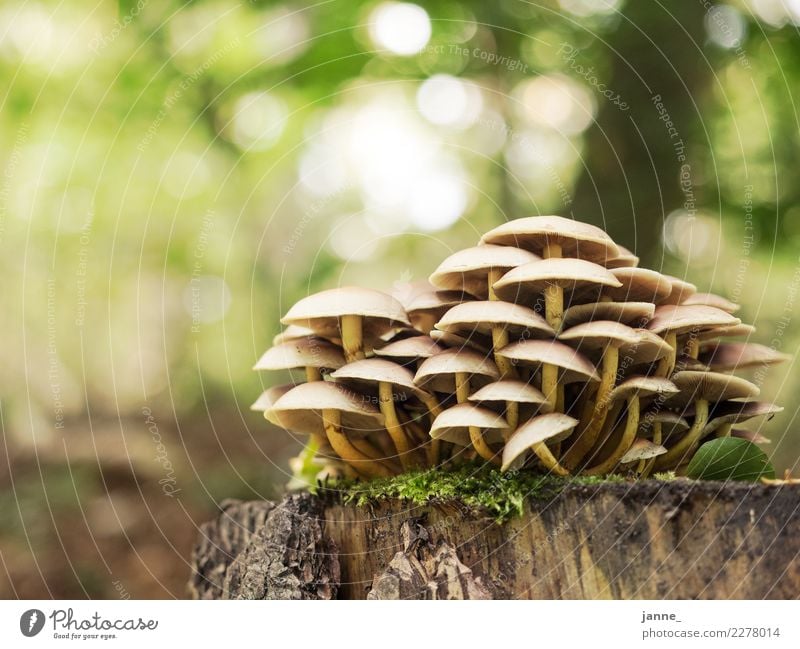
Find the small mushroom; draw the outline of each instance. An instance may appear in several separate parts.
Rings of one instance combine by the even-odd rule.
[[[431,427],[430,434],[433,439],[449,442],[458,446],[490,449],[492,456],[488,460],[498,465],[500,461],[495,458],[497,454],[491,450],[491,444],[502,444],[502,431],[508,427],[507,421],[500,415],[488,409],[467,402],[458,404],[441,412],[434,421]]]
[[[250,406],[250,410],[257,412],[263,412],[270,408],[278,399],[295,386],[295,384],[284,384],[286,385],[273,386],[265,390],[254,403]]]
[[[731,432],[731,436],[737,438],[745,439],[755,444],[770,444],[771,440],[758,432],[746,429],[733,429]]]
[[[697,292],[697,287],[693,284],[682,279],[668,275],[664,275],[672,284],[672,290],[670,295],[660,301],[657,305],[677,305],[684,302]]]
[[[652,404],[648,411],[641,418],[645,426],[640,425],[639,435],[648,434],[654,444],[660,445],[666,440],[686,432],[690,427],[686,419],[674,412],[663,410],[663,403],[656,403],[654,410]],[[656,458],[652,458],[639,467],[638,471],[641,478],[646,479],[652,470]]]
[[[666,448],[645,438],[636,438],[629,449],[620,460],[620,465],[629,464],[635,462],[642,462],[654,458],[667,452]]]
[[[337,369],[345,365],[345,359],[341,348],[323,339],[312,336],[307,336],[279,344],[269,349],[262,355],[252,369],[259,371],[268,370],[281,370],[305,368],[307,381],[321,380],[321,370]]]
[[[717,437],[730,436],[732,425],[741,423],[759,417],[766,417],[770,419],[775,415],[783,411],[782,407],[769,403],[755,401],[743,402],[728,401],[716,404],[711,410],[708,417],[708,421],[701,434],[701,438],[716,432]]]
[[[606,267],[610,269],[628,267],[635,267],[639,265],[639,257],[634,254],[629,250],[620,244],[616,244],[619,251],[619,255],[612,259],[606,261]]]
[[[767,366],[780,363],[789,360],[791,356],[779,352],[770,347],[755,343],[721,342],[711,342],[701,346],[700,350],[699,359],[715,371],[729,371],[746,368]]]
[[[730,325],[722,326],[706,331],[701,331],[697,337],[700,342],[722,338],[737,338],[741,337],[748,338],[755,333],[755,327],[749,324],[741,323]]]
[[[576,419],[562,413],[547,413],[531,419],[516,429],[506,443],[503,451],[501,471],[505,471],[516,466],[521,455],[530,449],[534,452],[546,468],[557,475],[564,476],[569,475],[568,470],[561,466],[548,447],[547,442],[556,443],[566,438],[578,423]]]
[[[541,391],[528,383],[513,379],[502,379],[484,386],[468,397],[470,401],[482,404],[503,404],[505,417],[509,426],[506,437],[518,426],[520,419],[520,406],[527,407],[528,411],[532,409],[537,412],[550,412],[552,408]],[[525,414],[533,414],[529,412]]]
[[[589,303],[573,305],[565,310],[563,320],[563,327],[568,328],[576,325],[595,320],[608,320],[622,323],[630,326],[646,322],[653,317],[655,310],[655,305],[648,302],[623,302],[601,301]]]
[[[481,334],[475,333],[467,337],[452,333],[434,329],[430,331],[430,336],[435,342],[448,348],[468,348],[483,354],[491,354],[493,343],[491,339]]]
[[[688,306],[695,305],[710,306],[727,312],[733,314],[740,310],[741,306],[721,296],[711,293],[695,293],[684,300],[681,304]]]
[[[672,284],[668,278],[656,271],[635,267],[611,269],[611,272],[622,285],[618,287],[602,287],[601,297],[609,298],[613,301],[620,302],[646,302],[655,303],[669,296],[672,290]]]
[[[746,380],[732,375],[713,372],[682,371],[674,374],[671,378],[681,391],[673,400],[678,405],[694,402],[695,414],[692,426],[685,436],[669,449],[667,453],[657,459],[654,468],[660,470],[679,465],[696,445],[699,440],[708,421],[709,411],[709,404],[734,399],[751,399],[758,396],[760,388]]]
[[[476,299],[470,295],[456,291],[433,291],[419,295],[410,302],[407,308],[407,312],[409,319],[416,330],[427,335],[434,327],[435,322],[440,319],[442,315],[455,306]]]
[[[295,325],[289,325],[281,332],[275,336],[272,341],[273,346],[275,346],[301,338],[305,338],[314,335],[314,331],[308,328]]]
[[[639,428],[641,410],[639,401],[644,398],[660,395],[669,398],[679,392],[679,388],[669,380],[658,377],[637,376],[628,379],[615,388],[609,397],[613,401],[626,401],[626,420],[623,432],[617,444],[612,447],[610,454],[597,465],[585,470],[586,475],[601,475],[611,472],[618,465],[633,443]]]
[[[371,477],[389,476],[393,473],[388,466],[374,459],[354,445],[348,435],[363,437],[384,427],[384,419],[378,408],[362,397],[339,385],[322,380],[296,386],[279,398],[264,414],[265,418],[272,423],[283,428],[300,434],[325,435],[337,455],[359,473]]]
[[[341,287],[320,292],[302,299],[293,306],[281,320],[282,324],[302,326],[313,330],[317,335],[327,338],[341,337],[345,357],[348,362],[365,358],[365,340],[367,344],[377,341],[380,336],[398,327],[410,326],[405,310],[397,300],[383,292],[357,287]]]
[[[377,398],[380,410],[383,415],[386,429],[391,437],[403,468],[410,469],[416,464],[413,455],[413,447],[408,435],[400,422],[395,404],[397,399],[406,400],[410,395],[424,402],[432,402],[433,396],[415,386],[413,373],[404,367],[385,359],[371,358],[350,363],[339,369],[330,375],[331,379],[349,386],[369,390],[377,387]],[[435,463],[439,458],[430,457]]]

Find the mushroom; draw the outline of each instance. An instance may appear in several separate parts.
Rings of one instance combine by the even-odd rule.
[[[374,350],[375,355],[381,357],[388,358],[403,364],[414,364],[416,370],[423,360],[441,352],[447,349],[434,341],[430,336],[424,335],[419,335],[393,341],[383,347]]]
[[[670,275],[664,275],[672,284],[672,290],[668,297],[661,300],[657,305],[677,305],[684,302],[697,292],[697,286],[684,280]]]
[[[503,451],[501,470],[505,471],[516,466],[521,455],[530,449],[534,452],[548,470],[560,476],[565,476],[570,473],[560,465],[547,446],[547,442],[556,443],[568,437],[579,421],[563,413],[547,413],[531,419],[516,429],[505,444]]]
[[[620,357],[624,358],[627,364],[652,363],[669,354],[672,350],[667,343],[656,335],[643,329],[634,329],[617,322],[600,320],[581,324],[564,331],[559,337],[561,341],[574,345],[584,353],[600,352],[601,381],[593,400],[588,399],[582,413],[578,436],[563,459],[567,467],[574,468],[594,445],[603,426],[608,413],[609,397],[616,383]]]
[[[625,267],[610,270],[622,285],[618,287],[602,287],[601,297],[620,302],[645,302],[656,303],[670,295],[673,287],[669,279],[657,271],[635,267]]]
[[[634,254],[629,250],[620,244],[616,244],[619,251],[619,255],[612,259],[607,260],[605,264],[608,269],[627,267],[636,267],[639,263],[639,257]]]
[[[648,302],[623,302],[602,301],[589,303],[572,305],[564,311],[563,327],[568,328],[586,322],[594,320],[608,320],[630,325],[645,323],[653,317],[655,310],[655,305]]]
[[[264,412],[265,418],[273,424],[300,434],[325,435],[333,449],[342,460],[353,467],[358,473],[370,477],[390,476],[392,472],[389,467],[356,447],[347,434],[363,437],[384,427],[384,418],[376,406],[342,386],[324,380],[297,385],[282,396]]]
[[[410,469],[416,464],[413,455],[413,448],[408,435],[400,422],[395,404],[396,399],[406,400],[410,395],[424,402],[432,402],[433,396],[415,386],[413,373],[401,365],[383,359],[371,358],[350,363],[339,369],[330,375],[331,379],[353,387],[370,390],[375,387],[380,410],[383,415],[386,429],[391,437],[403,468]]]
[[[414,378],[414,384],[424,389],[451,394],[455,393],[458,404],[468,402],[471,385],[484,384],[499,379],[499,372],[496,366],[491,360],[472,350],[462,348],[460,349],[449,349],[424,360]],[[479,429],[472,427],[469,431],[475,449],[481,457],[490,462],[496,462],[495,454],[483,439]]]
[[[700,305],[685,306],[681,305],[667,305],[656,308],[654,316],[647,325],[647,329],[662,336],[668,343],[674,352],[663,358],[656,372],[658,376],[669,376],[674,370],[678,348],[677,339],[679,335],[690,334],[690,350],[697,349],[700,334],[721,328],[740,324],[740,320],[726,312],[716,308]],[[692,357],[696,358],[698,353],[689,353]]]
[[[683,300],[682,305],[688,306],[695,305],[710,306],[727,312],[732,314],[737,312],[741,307],[739,305],[721,296],[711,293],[696,293]]]
[[[314,335],[314,331],[308,328],[295,325],[289,325],[280,333],[273,337],[272,344],[275,346],[301,338],[303,338]]]
[[[701,438],[715,433],[717,437],[730,437],[732,426],[757,417],[766,417],[770,419],[776,414],[783,412],[783,408],[774,404],[754,401],[744,402],[727,401],[716,404],[708,415],[708,421],[701,433]]]
[[[717,327],[708,331],[700,332],[697,337],[701,343],[705,341],[721,338],[730,338],[741,337],[748,338],[755,333],[755,326],[748,324],[742,323]]]
[[[680,388],[667,379],[655,377],[636,376],[628,379],[615,388],[609,398],[614,401],[626,401],[626,414],[625,427],[618,442],[611,447],[611,452],[598,464],[588,469],[584,473],[588,475],[600,475],[611,472],[618,465],[633,443],[639,428],[640,416],[640,399],[660,395],[668,398],[678,393]]]
[[[457,291],[432,291],[419,295],[408,304],[407,311],[409,319],[416,330],[426,334],[432,330],[436,321],[452,307],[475,299],[470,295]]]
[[[746,429],[733,429],[730,436],[738,438],[745,439],[755,444],[770,444],[771,440],[758,432]]]
[[[458,446],[467,447],[471,445],[477,449],[476,436],[481,440],[480,446],[490,449],[490,444],[502,444],[502,431],[508,428],[508,422],[500,415],[488,409],[466,402],[456,405],[441,412],[434,421],[431,427],[430,434],[433,439],[449,442]],[[490,462],[499,463],[493,453]]]
[[[407,316],[400,302],[388,295],[378,291],[356,287],[341,287],[320,292],[302,299],[293,306],[281,320],[282,324],[303,326],[312,330],[318,335],[327,338],[341,337],[345,357],[348,362],[363,359],[365,355],[365,345],[375,341],[383,334],[401,326],[410,326]]]
[[[657,458],[654,469],[659,470],[679,465],[698,442],[708,421],[710,403],[742,398],[756,398],[760,388],[746,380],[732,375],[712,372],[682,371],[674,374],[671,378],[681,391],[674,400],[677,404],[686,404],[694,400],[695,415],[692,426],[685,436],[670,448],[667,453]]]
[[[645,413],[643,419],[645,423],[644,430],[649,433],[654,444],[661,445],[665,440],[688,431],[690,427],[686,420],[679,414],[662,409],[663,403],[656,403],[655,408]],[[643,480],[651,473],[656,458],[651,458],[638,468],[638,473]],[[642,434],[642,425],[638,434]]]
[[[630,464],[634,462],[641,463],[656,457],[667,452],[666,448],[645,438],[636,438],[629,449],[620,460],[620,465]],[[640,464],[641,468],[644,465]]]
[[[730,371],[738,369],[771,365],[783,362],[791,358],[788,354],[778,352],[772,348],[757,343],[717,342],[713,342],[701,345],[699,359],[715,371]]]
[[[450,348],[469,348],[482,354],[490,354],[493,347],[492,340],[481,334],[475,333],[467,337],[452,333],[433,329],[430,333],[430,337],[436,342]]]
[[[286,385],[273,386],[265,390],[254,403],[250,406],[250,410],[257,412],[263,412],[270,408],[278,399],[295,386],[295,384],[284,384]]]
[[[259,371],[266,370],[282,370],[304,368],[307,381],[321,380],[321,370],[337,369],[345,365],[345,359],[341,348],[321,338],[307,336],[279,344],[269,349],[262,355],[252,369]]]

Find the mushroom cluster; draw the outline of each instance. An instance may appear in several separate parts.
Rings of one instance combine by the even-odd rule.
[[[345,476],[368,479],[420,468],[478,460],[497,465],[504,471],[528,468],[558,475],[623,473],[643,478],[655,471],[682,470],[705,437],[739,435],[757,443],[767,441],[756,433],[735,427],[748,419],[773,415],[781,408],[755,400],[760,388],[732,371],[771,365],[787,358],[766,346],[729,340],[750,336],[755,329],[735,316],[738,306],[719,296],[700,292],[686,281],[638,266],[638,258],[597,227],[559,216],[538,216],[509,221],[485,234],[475,247],[460,250],[443,261],[427,281],[402,298],[356,286],[327,290],[299,300],[281,320],[287,326],[257,363],[255,370],[303,370],[307,382],[270,388],[253,404],[271,423],[309,439],[299,462],[316,468],[318,478]]]

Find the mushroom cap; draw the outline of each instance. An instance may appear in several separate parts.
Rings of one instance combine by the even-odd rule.
[[[520,265],[538,260],[538,256],[528,251],[511,246],[504,246],[487,244],[460,250],[451,255],[443,261],[430,277],[430,283],[441,289],[454,291],[464,291],[484,299],[488,296],[488,277],[491,270],[499,270],[505,272]]]
[[[442,411],[431,424],[430,435],[433,439],[438,439],[453,443],[459,446],[470,446],[471,442],[469,434],[469,427],[479,428],[484,434],[485,441],[490,444],[503,442],[502,431],[508,427],[507,421],[500,415],[490,410],[471,403],[461,403]]]
[[[275,346],[301,338],[303,338],[314,335],[314,331],[308,328],[295,325],[289,325],[281,332],[273,337],[272,344]]]
[[[458,334],[436,330],[432,330],[429,335],[434,341],[449,348],[460,349],[466,348],[474,350],[482,354],[488,354],[493,345],[491,339],[481,334],[475,333],[465,337]]]
[[[616,347],[622,357],[629,358],[629,363],[651,363],[671,353],[672,349],[664,340],[651,332],[643,329],[635,329],[614,321],[597,320],[580,324],[564,331],[559,335],[559,339],[568,343],[576,345],[578,349],[586,353],[601,351],[608,346]]]
[[[709,371],[710,368],[703,362],[681,351],[676,356],[674,371],[690,370],[695,371]]]
[[[732,314],[736,312],[740,309],[740,305],[733,302],[721,296],[711,293],[695,293],[684,300],[682,304],[687,306],[696,305],[711,306]]]
[[[423,279],[409,282],[399,281],[394,283],[390,295],[400,302],[406,309],[414,299],[423,294],[435,292],[435,287],[431,285],[428,280]]]
[[[325,337],[340,337],[339,318],[348,315],[362,316],[364,336],[377,337],[397,327],[410,325],[407,315],[400,302],[389,295],[375,290],[358,287],[341,287],[316,293],[298,301],[281,320],[282,324],[298,325],[312,329],[316,333]]]
[[[404,395],[412,395],[418,398],[423,398],[428,395],[414,384],[414,375],[410,370],[391,361],[377,358],[370,358],[351,362],[329,375],[332,380],[349,385],[357,389],[372,388],[377,388],[379,383],[387,383],[391,385],[394,393]]]
[[[672,375],[671,379],[681,391],[679,395],[674,396],[675,402],[688,403],[695,400],[702,399],[712,402],[724,401],[741,398],[756,398],[760,391],[756,385],[744,379],[732,375],[713,372],[691,371],[680,371]]]
[[[534,404],[544,409],[550,409],[551,407],[543,393],[537,388],[530,384],[520,380],[512,379],[502,379],[486,385],[470,395],[469,400],[479,403],[486,402],[511,402],[521,404]]]
[[[679,393],[679,388],[671,381],[665,378],[646,376],[635,376],[625,380],[613,389],[608,397],[613,401],[630,398],[633,394],[637,394],[641,397],[647,397],[659,395],[663,395],[667,398]]]
[[[684,433],[689,430],[690,426],[686,419],[679,414],[668,410],[664,410],[661,404],[656,403],[650,410],[646,411],[640,415],[640,429],[639,434],[646,434],[651,437],[653,436],[652,424],[657,423],[661,423],[662,433],[662,440]]]
[[[540,255],[547,244],[561,244],[563,256],[578,258],[604,263],[609,259],[620,258],[620,250],[610,237],[601,229],[595,226],[559,216],[535,216],[509,221],[489,231],[481,237],[480,244],[494,244],[518,247]]]
[[[281,370],[308,367],[337,369],[345,365],[345,359],[341,348],[321,338],[309,336],[304,338],[300,338],[274,346],[266,351],[252,368],[256,370]]]
[[[375,354],[382,357],[398,359],[408,361],[428,358],[445,350],[445,347],[441,346],[429,336],[423,335],[418,335],[393,341],[381,348],[375,350]]]
[[[672,284],[672,290],[669,296],[660,301],[658,305],[675,305],[680,304],[698,291],[696,286],[682,279],[669,275],[664,275]]]
[[[614,258],[606,261],[606,267],[610,269],[614,268],[631,267],[636,267],[639,263],[639,257],[623,246],[619,244],[617,244],[620,254]]]
[[[555,412],[537,416],[527,421],[514,431],[505,444],[502,457],[502,470],[504,471],[513,466],[518,458],[535,444],[550,441],[556,442],[565,439],[578,424],[578,420],[565,414]]]
[[[604,287],[601,294],[616,301],[651,302],[656,302],[669,296],[672,290],[672,284],[668,278],[656,271],[635,267],[624,267],[610,270],[622,285],[618,287]]]
[[[699,333],[713,330],[717,328],[740,324],[739,319],[724,311],[712,307],[700,305],[664,305],[656,308],[654,316],[647,325],[647,329],[658,334],[665,334],[669,332],[674,332],[678,335],[694,331]]]
[[[701,331],[698,336],[699,340],[702,341],[720,338],[743,337],[748,338],[757,331],[754,326],[749,324],[741,323],[718,327],[707,331]]]
[[[491,335],[493,328],[499,325],[506,329],[512,336],[519,336],[526,332],[532,333],[539,336],[554,337],[556,333],[543,317],[530,308],[512,303],[500,301],[478,301],[463,303],[453,307],[445,313],[435,325],[436,329],[460,335],[468,335],[475,332],[486,335]]]
[[[733,429],[730,436],[738,438],[745,439],[755,444],[770,444],[772,440],[762,435],[757,431],[745,429]]]
[[[363,396],[334,383],[325,381],[315,381],[295,386],[279,398],[264,414],[265,418],[273,424],[299,434],[325,434],[322,410],[334,410],[340,413],[342,427],[350,434],[358,436],[366,436],[383,427],[384,423],[383,416],[375,405]]]
[[[543,364],[556,365],[559,369],[560,380],[565,383],[584,381],[599,381],[600,378],[591,362],[574,349],[560,342],[548,340],[526,340],[507,345],[495,352],[501,356],[528,365],[539,366]]]
[[[620,460],[620,464],[624,464],[645,459],[649,459],[667,453],[667,449],[663,446],[659,444],[655,444],[651,441],[645,438],[636,438],[629,449]]]
[[[602,301],[570,306],[564,313],[563,318],[564,327],[571,327],[575,325],[594,320],[607,320],[629,324],[647,321],[655,314],[655,304],[648,302],[615,302]]]
[[[606,286],[617,287],[622,285],[611,272],[599,264],[584,260],[564,257],[538,260],[512,269],[494,284],[495,293],[502,299],[514,303],[520,295],[525,298],[541,294],[548,285],[556,285],[578,291],[597,286]]]
[[[714,342],[703,346],[700,351],[699,359],[715,371],[728,371],[743,368],[770,365],[786,361],[792,357],[788,355],[777,351],[770,347],[755,343],[725,342]]]
[[[771,403],[754,401],[746,402],[727,401],[715,405],[703,430],[703,435],[709,434],[725,424],[738,424],[757,417],[766,417],[771,418],[776,414],[782,412],[784,408]]]
[[[483,385],[499,378],[499,372],[493,361],[485,355],[469,349],[448,349],[425,360],[419,368],[414,378],[414,383],[419,387],[434,391],[451,393],[455,391],[455,375],[460,373],[467,374],[471,383],[475,385]]]
[[[475,299],[472,295],[458,291],[431,291],[417,296],[410,302],[407,308],[407,313],[411,322],[416,326],[418,317],[424,315],[432,315],[438,318],[451,308],[461,303],[471,301]]]
[[[273,386],[266,389],[250,407],[250,410],[259,412],[263,412],[271,407],[278,399],[295,386],[295,384],[284,384],[286,385]]]

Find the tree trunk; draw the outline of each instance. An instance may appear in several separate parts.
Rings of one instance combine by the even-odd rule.
[[[218,518],[204,525],[193,553],[193,573],[188,589],[194,598],[322,599],[641,598],[696,598],[725,599],[796,598],[800,592],[800,491],[795,487],[675,481],[569,486],[551,500],[529,500],[523,516],[502,525],[456,502],[416,506],[402,501],[385,501],[366,508],[341,504],[332,496],[291,495],[278,504],[225,502]]]

